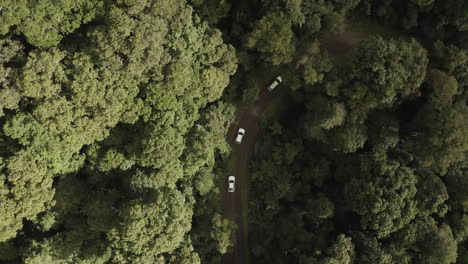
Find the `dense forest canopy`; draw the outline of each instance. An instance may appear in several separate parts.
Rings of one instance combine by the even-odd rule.
[[[286,81],[293,91],[291,99],[284,101],[289,109],[277,118],[270,118],[261,123],[263,132],[256,147],[255,160],[251,162],[250,244],[253,261],[257,263],[462,263],[468,262],[467,241],[467,182],[468,121],[467,92],[468,63],[466,46],[468,5],[463,1],[362,1],[351,6],[352,11],[345,18],[340,1],[329,1],[330,9],[319,20],[324,27],[333,16],[335,28],[321,27],[318,35],[303,26],[291,27],[296,58],[288,59],[292,67],[304,75],[282,69],[289,76]],[[328,48],[329,40],[323,45],[307,45],[302,42],[320,40],[328,31],[339,30],[344,38],[361,37],[362,28],[355,29],[360,20],[366,23],[384,23],[386,27],[367,26],[368,36],[353,50],[344,54]],[[302,1],[301,7],[292,20],[299,16],[307,17],[307,1]],[[301,1],[270,1],[279,8]],[[271,5],[263,5],[266,15],[259,22],[273,9]]]
[[[168,263],[177,264],[222,263],[222,257],[233,248],[236,223],[223,215],[220,198],[232,151],[225,139],[229,128],[242,108],[256,101],[274,74],[282,74],[284,112],[262,120],[254,155],[249,164],[249,254],[253,263],[345,264],[352,263],[468,263],[468,16],[467,0],[263,0],[245,1],[217,0],[94,0],[64,1],[4,0],[0,5],[0,263]]]
[[[199,259],[190,240],[195,196],[208,194],[213,187],[213,171],[216,155],[228,152],[226,143],[222,140],[234,111],[231,103],[218,101],[237,67],[233,46],[224,43],[221,32],[200,19],[185,1],[120,1],[44,2],[12,3],[2,16],[7,26],[2,30],[1,135],[1,219],[0,223],[1,257],[3,261],[20,259],[25,263],[146,263],[160,261],[196,263]],[[226,223],[217,217],[207,221],[221,221],[219,228]],[[222,232],[209,241],[215,244]]]

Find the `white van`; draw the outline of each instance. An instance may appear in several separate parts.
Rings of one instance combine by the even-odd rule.
[[[245,129],[241,128],[239,128],[235,141],[235,143],[240,144],[241,144],[243,137],[245,133]]]
[[[270,85],[267,89],[270,91],[273,91],[277,85],[281,83],[282,82],[282,78],[281,76],[277,76],[275,79]]]
[[[228,179],[228,192],[234,192],[235,190],[235,176],[229,176]]]

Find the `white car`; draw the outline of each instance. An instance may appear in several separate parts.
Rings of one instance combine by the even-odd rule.
[[[235,143],[240,144],[241,144],[243,137],[245,133],[245,129],[241,128],[240,127],[237,133],[236,140],[235,138]]]
[[[268,88],[266,88],[270,91],[274,91],[272,90],[275,89],[276,86],[282,82],[282,78],[281,76],[277,76],[273,82],[273,84],[272,82]]]
[[[228,192],[234,192],[235,190],[235,176],[229,176],[228,179]]]

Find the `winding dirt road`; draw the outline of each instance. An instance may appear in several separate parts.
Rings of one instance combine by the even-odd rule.
[[[224,256],[223,264],[246,264],[248,250],[247,237],[244,237],[247,232],[243,231],[247,228],[247,223],[243,223],[247,217],[241,214],[247,212],[246,207],[243,211],[243,206],[248,206],[242,202],[247,201],[248,193],[248,164],[254,149],[257,135],[259,130],[257,124],[262,113],[276,96],[286,92],[287,88],[280,84],[271,92],[267,91],[265,83],[265,88],[260,93],[259,99],[253,104],[246,108],[237,115],[236,122],[230,127],[227,138],[234,152],[234,165],[232,171],[225,177],[222,188],[222,200],[224,211],[224,215],[234,220],[238,226],[236,237],[235,245],[232,251]],[[236,177],[236,189],[234,193],[227,192],[227,178],[230,174]],[[245,135],[241,144],[235,144],[234,141],[239,126],[246,130]]]
[[[260,94],[259,98],[256,102],[237,114],[236,120],[230,128],[227,135],[227,139],[233,149],[235,162],[232,170],[225,178],[221,187],[222,193],[222,203],[224,211],[224,216],[234,220],[238,226],[234,248],[231,252],[224,255],[223,260],[223,264],[247,264],[249,251],[247,233],[247,223],[244,222],[248,215],[241,215],[247,213],[248,199],[248,164],[254,149],[259,129],[257,124],[262,113],[272,101],[276,97],[288,92],[288,87],[283,83],[278,86],[273,92],[269,92],[266,88],[270,83],[265,83]],[[330,56],[336,56],[346,54],[361,42],[369,37],[369,33],[350,31],[346,31],[339,34],[332,34],[322,37],[321,42],[321,46],[327,50]],[[234,193],[227,192],[227,179],[230,174],[236,177],[236,189]],[[242,143],[240,145],[233,143],[239,126],[246,130]],[[272,75],[272,82],[274,77]]]

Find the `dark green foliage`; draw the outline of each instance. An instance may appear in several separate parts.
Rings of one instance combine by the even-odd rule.
[[[0,260],[3,261],[7,261],[16,259],[18,256],[18,251],[14,244],[14,240],[10,240],[5,242],[0,243]]]
[[[416,31],[433,40],[445,40],[451,38],[463,42],[463,34],[468,30],[468,2],[461,0],[414,0],[410,1],[396,0],[383,1],[361,0],[361,8],[366,14],[376,18],[380,21],[400,27],[404,30],[412,32]]]
[[[466,164],[466,160],[465,163],[458,164],[451,167],[451,168],[446,175],[446,180],[448,192],[450,193],[451,197],[453,197],[454,207],[465,213],[468,213],[468,194],[465,189],[468,188],[468,172]]]
[[[416,185],[417,179],[412,170],[395,162],[389,161],[385,163],[376,162],[365,157],[362,157],[358,177],[352,176],[351,180],[346,187],[345,192],[345,197],[350,204],[349,205],[352,210],[361,216],[361,225],[364,230],[369,230],[375,232],[378,238],[385,237],[401,228],[413,220],[417,212],[416,202],[414,200],[416,193]]]
[[[318,95],[305,89],[306,94],[309,98],[306,104],[308,112],[305,116],[305,131],[309,138],[329,144],[335,150],[347,153],[354,152],[363,147],[368,137],[367,127],[365,123],[369,114],[376,109],[388,108],[401,103],[403,99],[413,97],[419,93],[419,88],[425,77],[428,60],[425,50],[414,40],[409,41],[385,40],[379,37],[373,37],[354,50],[350,56],[349,62],[333,69],[331,73],[331,78],[321,85],[328,96]],[[332,99],[327,96],[336,97]]]
[[[413,132],[406,142],[407,149],[420,158],[421,164],[426,167],[430,167],[441,174],[445,174],[450,165],[465,160],[464,154],[468,149],[468,138],[466,137],[468,128],[466,97],[466,93],[460,96],[455,96],[458,92],[457,80],[453,77],[434,69],[428,81],[430,86],[428,97],[428,103],[419,110],[411,127]]]
[[[226,0],[189,0],[189,1],[195,9],[197,13],[201,18],[206,20],[209,24],[215,24],[219,22],[225,17],[227,16],[230,10],[231,6],[230,1]]]
[[[250,243],[257,245],[250,250],[255,263],[384,263],[465,263],[467,231],[466,143],[468,130],[466,107],[466,50],[459,46],[438,41],[427,51],[414,39],[388,39],[371,37],[342,58],[333,60],[334,66],[317,74],[318,65],[310,62],[320,53],[314,45],[301,44],[310,51],[292,64],[302,76],[298,86],[292,82],[294,102],[299,105],[296,115],[262,124],[262,139],[257,143],[255,160],[251,164],[251,195],[255,200],[250,203]],[[385,8],[373,0],[369,10],[388,18],[399,15],[392,2],[387,0]],[[415,8],[428,8],[444,4],[438,1],[412,1]],[[286,155],[292,142],[302,142],[291,157]],[[363,0],[359,8],[364,8],[369,2]]]
[[[351,102],[349,104],[352,109],[364,110],[388,106],[394,103],[399,98],[415,94],[419,88],[425,76],[427,63],[427,55],[425,50],[414,39],[409,42],[394,40],[385,40],[379,37],[375,37],[370,39],[354,50],[350,67],[345,80],[348,84],[346,88],[342,90],[342,94]]]
[[[455,263],[457,256],[457,249],[456,242],[453,237],[451,230],[449,226],[444,224],[438,228],[433,229],[427,236],[425,242],[422,247],[421,262],[431,264],[440,263]]]
[[[327,197],[322,194],[320,194],[317,198],[310,200],[307,202],[307,206],[310,211],[310,214],[314,215],[319,218],[329,218],[333,217],[334,211],[334,204]]]

